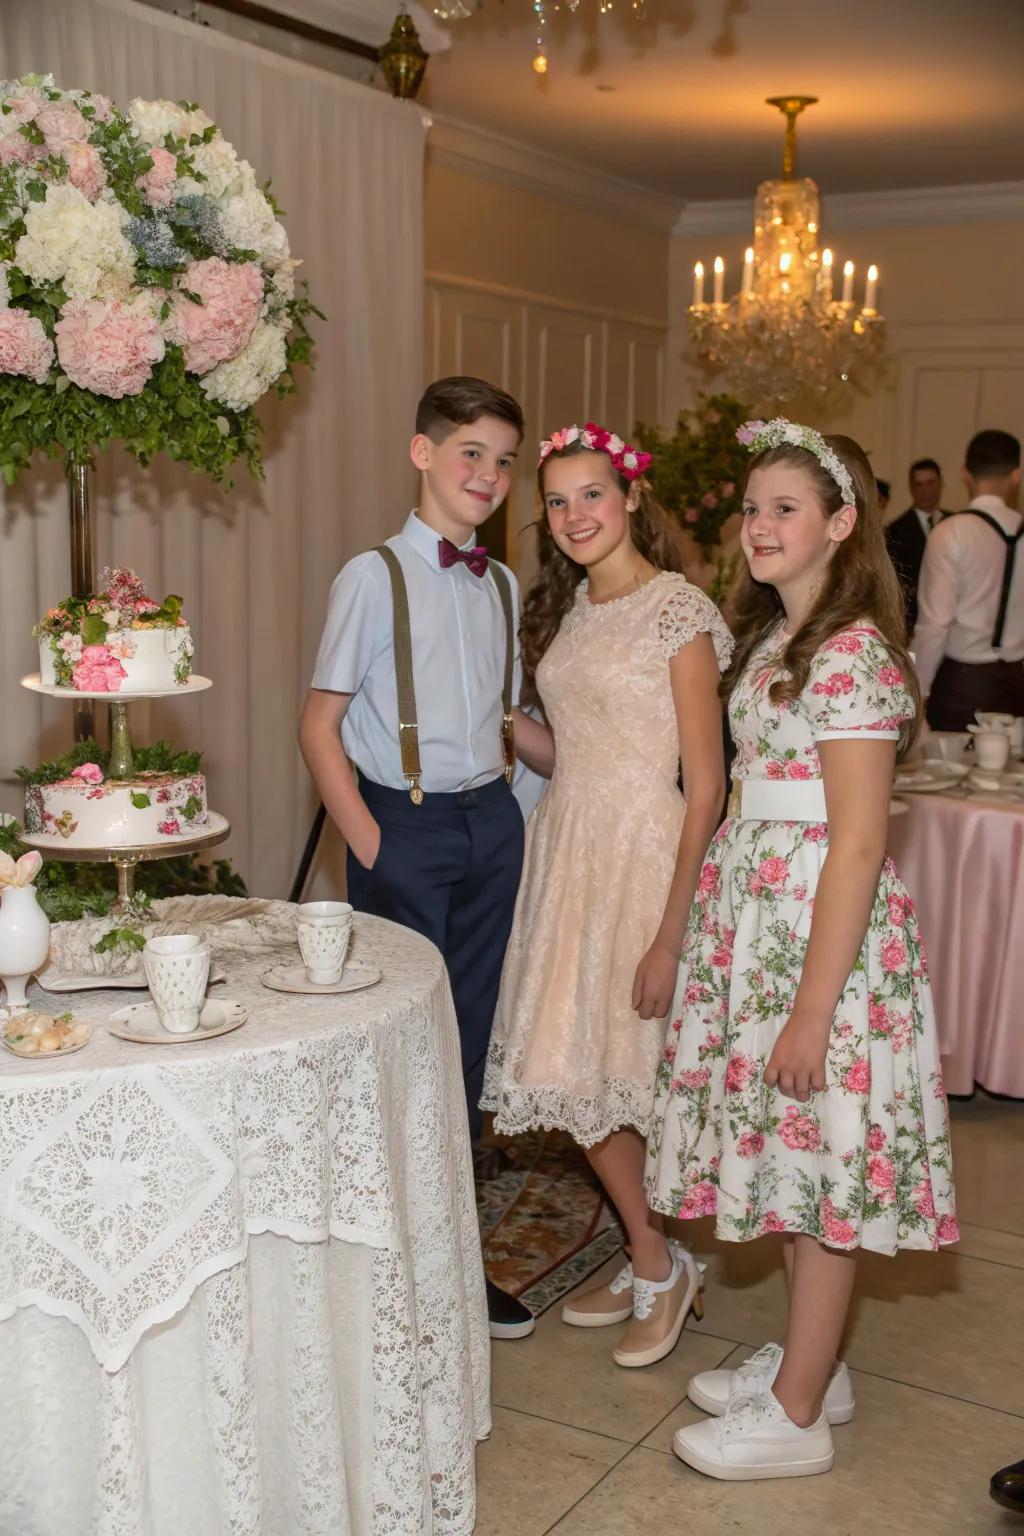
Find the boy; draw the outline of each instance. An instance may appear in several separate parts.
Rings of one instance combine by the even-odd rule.
[[[508,782],[513,762],[509,712],[519,703],[518,590],[514,576],[476,544],[476,530],[504,500],[524,431],[521,409],[511,396],[479,379],[455,376],[434,382],[420,400],[410,452],[421,479],[419,506],[385,548],[359,555],[345,566],[332,586],[328,616],[300,728],[300,747],[328,812],[348,842],[348,898],[356,908],[406,925],[431,939],[444,955],[455,1001],[472,1138],[479,1137],[482,1076],[522,863],[524,826]],[[529,1310],[487,1282],[492,1337],[525,1337],[534,1327]],[[547,732],[515,711],[516,747],[529,743],[533,765],[543,760]]]

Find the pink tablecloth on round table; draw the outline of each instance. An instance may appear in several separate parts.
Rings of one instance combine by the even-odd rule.
[[[993,1093],[1024,1097],[1024,894],[1020,878],[1024,853],[1024,806],[961,800],[939,795],[907,796],[908,812],[890,820],[889,848],[916,906],[925,943],[936,1008],[946,1091],[955,1094],[970,1094],[976,1082]]]

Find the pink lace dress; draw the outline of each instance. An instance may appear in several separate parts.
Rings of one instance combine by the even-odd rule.
[[[528,824],[525,861],[486,1069],[482,1106],[495,1112],[497,1130],[512,1135],[537,1127],[565,1129],[582,1145],[594,1144],[619,1127],[648,1130],[657,1064],[664,1044],[665,1020],[641,1020],[631,1005],[636,968],[658,932],[672,877],[686,804],[677,785],[680,748],[668,661],[702,631],[711,634],[721,667],[733,648],[728,629],[711,600],[679,574],[660,573],[637,591],[606,604],[591,605],[585,580],[538,670],[538,688],[556,739],[557,766],[548,791]]]

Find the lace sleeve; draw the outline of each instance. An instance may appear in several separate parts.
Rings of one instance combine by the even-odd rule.
[[[685,645],[702,633],[708,633],[712,638],[720,671],[724,672],[731,658],[734,645],[733,638],[718,609],[702,590],[680,577],[660,607],[657,620],[658,641],[664,654],[669,660]]]

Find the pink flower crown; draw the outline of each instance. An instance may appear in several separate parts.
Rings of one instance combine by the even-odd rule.
[[[549,455],[579,441],[585,449],[607,453],[614,467],[625,480],[631,481],[643,475],[653,461],[651,454],[627,444],[615,434],[590,422],[582,429],[574,424],[555,432],[541,443],[538,467],[543,464]]]

